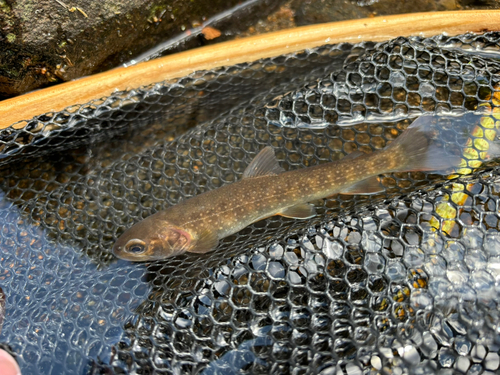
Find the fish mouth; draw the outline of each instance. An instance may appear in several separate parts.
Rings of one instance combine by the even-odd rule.
[[[126,254],[123,250],[123,246],[119,246],[116,245],[112,247],[112,252],[114,256],[120,259],[131,260],[133,259],[128,258]]]
[[[122,246],[119,246],[115,245],[112,247],[112,251],[113,255],[118,256],[119,256],[119,254],[122,250]]]
[[[166,258],[165,256],[157,255],[132,255],[125,253],[127,252],[116,253],[113,248],[113,253],[118,259],[135,262],[152,262],[161,260],[165,260]]]

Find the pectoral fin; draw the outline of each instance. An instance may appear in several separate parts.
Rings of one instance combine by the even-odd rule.
[[[244,171],[243,178],[247,178],[270,175],[276,175],[284,171],[280,166],[272,148],[273,147],[267,146],[259,152],[259,153],[252,161]]]
[[[384,187],[380,183],[379,178],[375,176],[361,181],[351,186],[345,190],[340,193],[342,194],[349,195],[353,195],[360,194],[367,195],[379,193],[385,191]]]
[[[203,230],[198,237],[195,246],[188,252],[197,253],[205,253],[215,249],[219,245],[219,240],[214,232],[207,230]]]
[[[286,217],[298,219],[307,219],[315,216],[316,215],[316,211],[313,204],[305,203],[304,204],[300,204],[295,206],[290,207],[279,213],[277,214]]]

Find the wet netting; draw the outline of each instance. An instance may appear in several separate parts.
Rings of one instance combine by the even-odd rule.
[[[307,374],[497,374],[500,367],[500,180],[495,160],[484,162],[495,148],[498,155],[500,56],[500,33],[476,35],[400,38],[388,42],[330,45],[288,55],[202,72],[43,115],[1,131],[0,285],[5,296],[5,313],[0,342],[10,347],[25,374],[225,374],[240,373]],[[110,251],[114,242],[128,227],[153,213],[189,197],[240,179],[246,166],[263,147],[270,144],[286,171],[339,159],[356,150],[369,153],[384,147],[421,115],[429,115],[430,140],[463,162],[448,176],[424,172],[398,173],[379,176],[386,191],[375,195],[337,195],[316,203],[318,216],[304,221],[277,216],[261,221],[222,241],[215,251],[205,254],[184,254],[158,262],[135,263],[116,259]]]

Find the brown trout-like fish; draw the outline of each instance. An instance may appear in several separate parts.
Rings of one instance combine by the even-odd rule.
[[[311,167],[285,172],[279,165],[272,148],[268,146],[261,150],[246,169],[241,180],[191,198],[148,217],[134,225],[119,237],[113,248],[114,254],[120,258],[135,261],[142,261],[162,259],[185,252],[205,253],[217,247],[219,240],[237,232],[254,222],[273,215],[280,215],[292,218],[305,219],[315,216],[315,207],[307,202],[328,197],[336,193],[351,194],[374,194],[384,190],[378,179],[378,175],[390,172],[444,170],[459,163],[459,158],[450,156],[435,146],[429,145],[429,116],[423,116],[418,119],[395,140],[384,149],[368,154],[357,152],[351,154],[339,161],[331,162]]]

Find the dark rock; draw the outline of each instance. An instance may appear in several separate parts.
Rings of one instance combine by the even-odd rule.
[[[0,100],[55,83],[62,82],[109,69],[127,61],[168,39],[177,36],[210,18],[238,4],[240,0],[187,0],[153,0],[146,2],[142,0],[77,0],[40,0],[36,2],[28,0],[0,0]],[[195,46],[205,41],[200,40]]]

